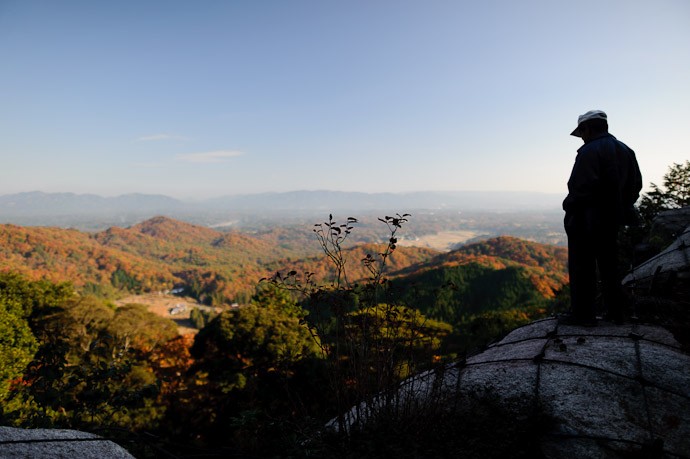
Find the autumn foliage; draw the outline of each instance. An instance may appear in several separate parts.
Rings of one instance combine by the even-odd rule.
[[[407,219],[407,215],[383,218],[392,233],[387,244],[351,244],[343,236],[357,220],[351,219],[342,227],[330,219],[320,234],[334,234],[337,267],[332,252],[306,258],[282,239],[290,233],[256,234],[224,233],[159,217],[126,229],[112,228],[98,233],[0,225],[0,350],[0,421],[13,426],[91,429],[107,426],[154,433],[163,443],[187,445],[180,451],[203,455],[232,443],[234,451],[254,455],[326,455],[317,433],[325,421],[395,385],[408,376],[466,352],[509,329],[554,311],[566,281],[566,250],[509,237],[498,237],[443,254],[430,249],[397,246],[397,231]],[[198,335],[180,335],[174,322],[151,313],[145,304],[128,304],[117,307],[105,300],[129,292],[156,291],[179,287],[203,302],[220,306],[238,300],[242,305],[205,317]],[[281,281],[257,284],[260,277],[276,279],[276,271],[308,281],[300,292]]]

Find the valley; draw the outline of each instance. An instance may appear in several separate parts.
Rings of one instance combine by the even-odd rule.
[[[78,293],[111,301],[117,306],[134,303],[146,305],[155,315],[175,321],[183,334],[194,332],[190,317],[191,307],[225,309],[232,305],[246,306],[261,288],[258,280],[293,271],[299,275],[309,272],[314,285],[329,286],[336,274],[332,261],[322,253],[311,227],[294,227],[224,232],[163,217],[156,217],[126,228],[115,227],[93,233],[69,229],[0,225],[0,271],[18,273],[30,279],[44,279],[54,282],[70,282]],[[431,318],[455,323],[479,312],[518,307],[552,298],[567,281],[566,249],[510,236],[489,237],[477,230],[451,230],[432,233],[427,220],[401,227],[396,249],[386,261],[383,274],[401,286],[414,286],[418,294],[401,293],[406,304],[422,303],[419,307]],[[385,245],[371,242],[374,232],[371,218],[353,224],[352,236],[341,243],[342,257],[348,282],[364,283],[372,275],[362,260],[371,256],[375,266],[379,265]],[[464,293],[454,293],[440,304],[430,292],[440,288],[444,282],[474,285]],[[508,301],[498,298],[491,301],[481,286],[493,284],[492,289]],[[387,240],[381,226],[379,221],[377,239],[382,242]],[[177,289],[177,295],[162,293]],[[518,226],[524,230],[527,226],[517,221]],[[173,313],[175,305],[185,305]],[[477,300],[486,304],[479,308]]]
[[[219,230],[158,215],[126,227],[112,226],[99,232],[55,227],[0,224],[0,327],[11,338],[12,353],[1,353],[0,400],[9,400],[7,414],[17,424],[47,416],[58,427],[110,422],[132,431],[148,431],[152,425],[177,442],[225,441],[228,422],[272,426],[265,413],[295,416],[294,402],[310,401],[308,409],[321,422],[355,403],[351,397],[368,398],[381,390],[364,382],[382,378],[394,385],[408,376],[472,353],[506,331],[562,310],[567,303],[567,248],[509,235],[514,232],[531,237],[552,233],[549,217],[421,212],[396,230],[395,239],[373,213],[360,217],[345,240],[342,219],[322,228],[338,242],[327,247],[342,268],[341,284],[335,284],[338,271],[316,239],[314,223],[261,221],[243,229]]]

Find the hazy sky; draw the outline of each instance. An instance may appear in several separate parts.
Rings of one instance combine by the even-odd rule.
[[[159,193],[181,198],[210,197],[228,194],[314,189],[353,191],[479,190],[524,190],[563,193],[581,139],[569,136],[580,114],[593,108],[607,111],[611,132],[636,151],[646,185],[660,182],[669,165],[690,159],[690,0],[469,1],[405,0],[50,1],[0,0],[0,194],[37,190],[115,195],[132,192]]]

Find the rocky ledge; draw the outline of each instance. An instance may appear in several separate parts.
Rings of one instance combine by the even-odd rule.
[[[8,427],[0,427],[0,458],[25,458],[38,459],[69,458],[92,459],[135,459],[124,448],[112,442],[94,434],[72,430],[56,429],[23,429]]]
[[[444,406],[456,411],[458,416],[472,415],[466,401],[476,398],[478,394],[488,394],[517,420],[537,411],[550,420],[540,439],[540,448],[546,458],[615,458],[638,454],[652,454],[644,457],[686,457],[690,447],[690,359],[670,332],[660,327],[640,324],[617,325],[600,321],[596,327],[584,327],[559,324],[558,318],[533,322],[515,330],[500,341],[489,346],[485,351],[465,360],[447,365],[444,370],[424,373],[404,383],[400,397],[413,399],[422,407],[429,399],[442,397]],[[345,418],[347,426],[366,418],[367,405],[351,409]],[[330,424],[334,428],[338,422],[334,420]]]

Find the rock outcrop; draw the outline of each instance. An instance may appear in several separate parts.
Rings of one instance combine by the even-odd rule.
[[[633,289],[639,292],[644,290],[651,292],[661,289],[669,290],[675,288],[677,283],[690,282],[690,226],[687,226],[675,240],[672,244],[660,253],[639,265],[623,279],[623,285],[628,288]]]
[[[553,318],[534,322],[517,329],[479,354],[448,366],[440,377],[438,371],[426,373],[405,382],[402,396],[413,394],[421,405],[440,386],[447,407],[455,407],[459,415],[465,415],[461,401],[478,393],[488,393],[517,417],[538,410],[551,420],[549,429],[542,434],[541,449],[548,458],[612,458],[644,451],[654,451],[660,457],[685,457],[690,449],[690,356],[684,353],[671,333],[660,327],[638,324],[622,325],[600,322],[597,327],[584,327],[559,324],[558,319]],[[364,410],[350,410],[346,418],[349,424],[357,422]]]
[[[94,459],[135,459],[124,448],[112,442],[94,434],[72,430],[54,429],[21,429],[9,427],[0,427],[0,458],[21,458],[42,459],[65,458]]]

